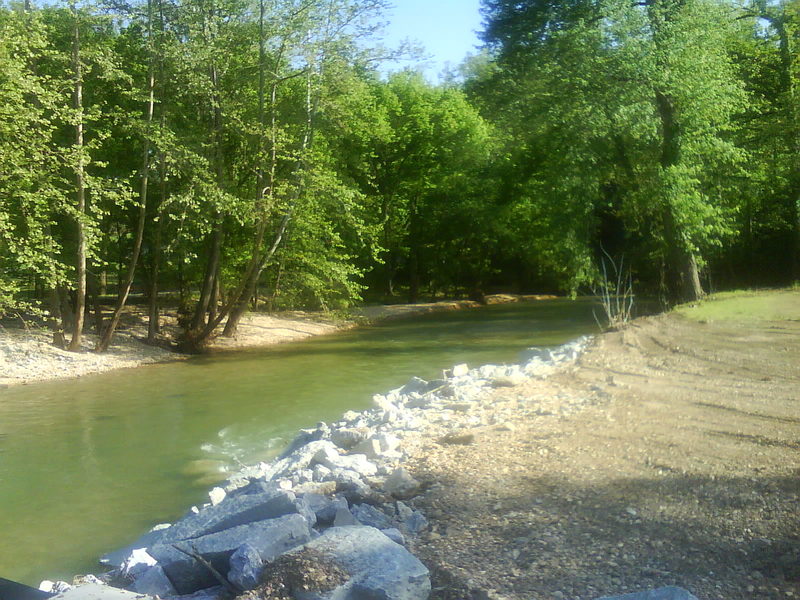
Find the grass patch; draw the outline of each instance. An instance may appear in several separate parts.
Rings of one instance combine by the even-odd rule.
[[[713,294],[709,296],[701,302],[682,305],[675,308],[675,312],[696,321],[757,321],[800,320],[800,288],[774,290],[743,290]]]

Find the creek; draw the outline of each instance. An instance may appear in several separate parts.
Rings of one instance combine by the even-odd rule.
[[[299,428],[337,419],[345,411],[369,408],[372,395],[403,385],[413,374],[430,380],[454,364],[514,363],[523,347],[557,345],[596,330],[591,299],[561,299],[438,313],[390,321],[309,340],[248,351],[221,354],[62,381],[0,389],[0,576],[36,586],[42,578],[70,580],[75,573],[97,572],[97,557],[128,543],[155,524],[179,518],[190,505],[207,501],[206,492],[231,469],[275,456]]]

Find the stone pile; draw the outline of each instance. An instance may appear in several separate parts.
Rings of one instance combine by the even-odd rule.
[[[427,569],[406,547],[413,547],[413,538],[428,527],[426,518],[407,503],[421,492],[421,485],[404,467],[404,441],[414,436],[439,435],[446,443],[470,443],[468,429],[482,423],[490,411],[482,402],[494,388],[518,385],[532,377],[544,377],[576,359],[589,339],[583,338],[554,350],[528,349],[519,365],[504,366],[486,365],[473,370],[462,364],[444,372],[442,379],[431,381],[414,378],[402,387],[373,397],[373,409],[345,413],[340,421],[301,431],[276,460],[244,468],[208,494],[211,502],[190,512],[173,525],[160,525],[126,548],[106,555],[101,561],[115,569],[111,574],[136,593],[164,597],[216,598],[224,594],[240,594],[264,584],[265,568],[291,557],[316,557],[317,562],[334,566],[340,575],[331,589],[289,589],[295,599],[350,600],[375,597],[387,600],[421,600],[428,597],[431,587]]]

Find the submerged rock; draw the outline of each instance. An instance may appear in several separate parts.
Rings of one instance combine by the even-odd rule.
[[[169,523],[156,526],[129,545],[117,550],[108,553],[102,556],[98,561],[102,564],[113,566],[119,568],[129,559],[134,551],[147,548],[149,546],[159,542],[164,536],[166,529],[170,527]]]

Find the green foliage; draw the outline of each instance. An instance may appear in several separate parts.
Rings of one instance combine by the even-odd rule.
[[[760,281],[774,283],[800,276],[800,174],[797,94],[800,3],[790,0],[734,7],[719,0],[484,1],[487,47],[439,86],[410,71],[380,77],[367,39],[386,3],[382,0],[188,0],[182,3],[145,0],[104,8],[58,3],[34,10],[15,5],[0,8],[0,313],[20,307],[28,295],[42,301],[50,290],[77,288],[78,222],[87,235],[90,278],[98,287],[109,273],[122,280],[136,238],[139,210],[146,199],[144,244],[135,287],[177,291],[185,304],[199,296],[232,313],[258,289],[281,307],[343,308],[367,295],[479,294],[491,288],[576,293],[596,282],[602,253],[628,256],[636,284],[657,292],[685,283],[693,264],[705,270],[705,282],[724,281],[745,266]],[[77,70],[73,50],[75,32],[80,37],[81,108],[72,102]],[[75,177],[83,170],[87,195],[85,210],[77,208]],[[75,126],[84,126],[84,144],[76,143]]]
[[[626,250],[638,257],[639,270],[654,281],[660,277],[644,264],[666,264],[668,269],[679,270],[674,258],[684,252],[700,258],[712,248],[725,242],[734,232],[739,200],[735,183],[743,175],[747,153],[735,143],[736,117],[745,109],[747,97],[727,48],[737,17],[729,6],[712,0],[654,0],[640,5],[618,0],[590,3],[511,2],[495,0],[485,2],[489,19],[486,38],[497,54],[496,68],[467,83],[488,114],[496,114],[509,136],[509,146],[520,186],[512,192],[517,201],[528,205],[533,221],[558,234],[552,239],[540,238],[539,256],[551,255],[573,285],[593,279],[600,244],[617,244],[612,252]],[[603,239],[602,229],[612,219],[624,224],[623,239]]]

